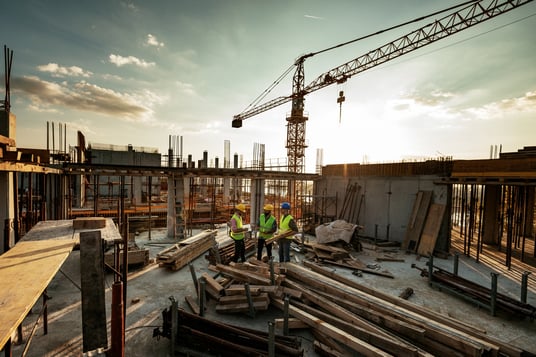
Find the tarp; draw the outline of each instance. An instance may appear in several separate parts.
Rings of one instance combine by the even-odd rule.
[[[316,239],[318,243],[326,243],[335,242],[341,240],[347,243],[349,243],[358,225],[346,222],[345,220],[335,220],[335,221],[318,226],[315,230]]]

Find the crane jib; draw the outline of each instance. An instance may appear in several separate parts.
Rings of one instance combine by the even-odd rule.
[[[279,97],[254,107],[234,116],[232,126],[238,128],[242,126],[241,121],[289,102],[296,98],[302,99],[305,95],[330,85],[344,82],[351,77],[365,71],[442,39],[526,4],[535,0],[484,0],[474,2],[469,5],[442,18],[426,25],[412,32],[354,59],[336,67],[320,75],[306,86],[303,82],[303,66],[305,59],[323,51],[319,51],[302,57],[295,63],[297,67],[293,82],[293,92],[290,96]],[[336,46],[329,49],[340,47]]]

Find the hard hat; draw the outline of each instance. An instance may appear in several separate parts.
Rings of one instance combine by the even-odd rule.
[[[284,202],[281,204],[281,208],[284,209],[289,209],[291,208],[290,203],[286,202]]]
[[[274,208],[275,207],[271,204],[265,204],[263,208],[266,211],[272,211]]]
[[[241,204],[236,205],[235,209],[239,210],[240,211],[245,213],[246,211],[246,206],[244,204],[240,203]]]

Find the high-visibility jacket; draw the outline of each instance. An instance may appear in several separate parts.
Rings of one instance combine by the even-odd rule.
[[[231,219],[236,221],[236,227],[239,229],[241,229],[243,225],[242,222],[242,217],[234,213]],[[231,237],[235,240],[243,240],[245,236],[244,232],[235,233],[231,231]]]
[[[279,228],[279,233],[282,234],[292,230],[290,227],[290,223],[293,219],[293,217],[289,214],[285,216],[281,216]],[[292,235],[284,238],[288,239],[293,239]]]
[[[271,215],[267,219],[265,214],[264,213],[260,215],[259,224],[259,238],[264,239],[268,239],[272,237],[273,236],[273,232],[272,232],[275,220],[275,216]],[[270,232],[272,233],[267,233]]]

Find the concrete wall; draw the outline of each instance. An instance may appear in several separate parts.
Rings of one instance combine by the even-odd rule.
[[[433,184],[440,177],[433,175],[426,175],[422,176],[374,176],[356,177],[324,176],[314,184],[317,198],[322,192],[325,197],[337,197],[337,204],[326,208],[326,215],[333,215],[338,218],[344,205],[345,198],[349,186],[355,183],[361,188],[357,190],[356,206],[350,208],[356,211],[357,221],[351,222],[364,226],[359,235],[377,239],[401,242],[404,240],[405,234],[417,193],[421,191],[433,191],[433,203],[448,204],[447,186]]]

